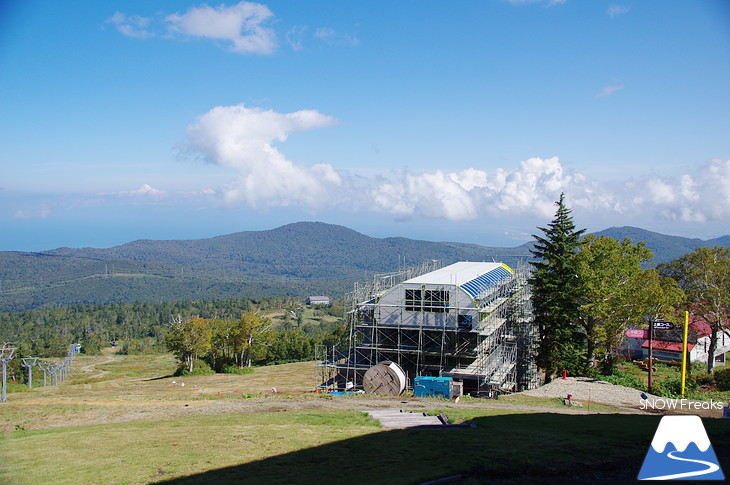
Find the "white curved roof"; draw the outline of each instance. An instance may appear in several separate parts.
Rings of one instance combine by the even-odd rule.
[[[509,277],[513,271],[507,266],[502,263],[490,262],[458,262],[440,269],[408,280],[403,283],[418,284],[451,285],[459,286],[475,298],[491,286],[495,285]]]

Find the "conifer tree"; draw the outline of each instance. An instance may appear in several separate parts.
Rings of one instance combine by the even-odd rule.
[[[537,351],[537,365],[544,370],[547,381],[566,368],[573,376],[585,370],[585,337],[576,325],[580,310],[582,287],[577,266],[576,255],[584,229],[576,230],[571,214],[572,210],[566,207],[563,193],[561,193],[555,216],[547,228],[537,227],[545,236],[532,235],[536,241],[535,247],[531,251],[536,260],[531,263],[534,269],[533,275],[529,281],[531,285],[534,319],[539,331],[539,345]]]

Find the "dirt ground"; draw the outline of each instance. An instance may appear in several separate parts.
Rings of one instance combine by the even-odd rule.
[[[488,409],[506,412],[547,412],[569,414],[583,414],[600,412],[648,414],[639,408],[639,391],[605,383],[573,380],[545,386],[539,390],[516,394],[504,399],[494,400],[461,398],[458,402],[410,397],[387,397],[367,395],[335,396],[313,392],[319,379],[314,361],[259,368],[253,374],[239,375],[219,374],[210,376],[172,377],[165,371],[174,368],[174,360],[162,361],[160,356],[121,356],[107,348],[101,356],[80,356],[75,359],[68,381],[56,386],[40,387],[28,392],[11,393],[7,402],[0,406],[0,431],[8,431],[20,426],[26,429],[37,429],[143,420],[166,419],[199,414],[278,412],[308,409],[402,409],[409,410]],[[570,393],[582,400],[583,407],[563,406],[558,398]],[[707,416],[718,417],[722,414],[717,411]]]

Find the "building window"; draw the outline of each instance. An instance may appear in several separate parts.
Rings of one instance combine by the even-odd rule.
[[[448,311],[449,301],[449,292],[442,290],[425,290],[424,303],[424,311],[429,312],[442,313]]]
[[[408,311],[421,311],[433,313],[443,313],[448,311],[449,303],[449,292],[445,290],[427,290],[405,289],[405,309]]]
[[[421,311],[422,290],[406,289],[405,292],[405,307],[407,311]]]

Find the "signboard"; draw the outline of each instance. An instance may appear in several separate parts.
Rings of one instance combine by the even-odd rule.
[[[636,329],[629,329],[625,331],[625,335],[629,338],[637,338],[646,339],[649,337],[648,332],[648,330]]]
[[[666,321],[655,321],[653,324],[653,328],[656,330],[671,330],[674,328],[674,324],[670,322]]]

